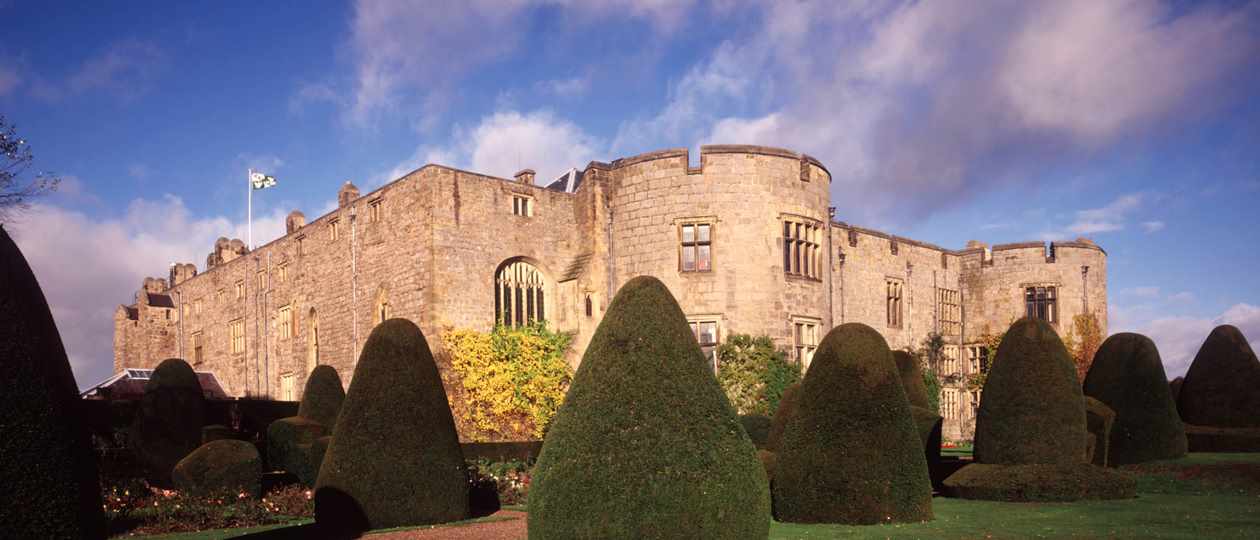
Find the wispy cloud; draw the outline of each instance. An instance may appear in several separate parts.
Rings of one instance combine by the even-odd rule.
[[[165,67],[167,60],[167,53],[153,42],[131,39],[112,43],[100,53],[85,60],[67,78],[60,80],[52,80],[42,76],[35,79],[30,91],[35,97],[54,102],[72,96],[94,92],[107,92],[122,99],[133,99],[147,92],[161,69]]]
[[[1165,227],[1165,222],[1156,220],[1154,221],[1145,221],[1140,223],[1141,228],[1148,233],[1154,233],[1163,230]]]

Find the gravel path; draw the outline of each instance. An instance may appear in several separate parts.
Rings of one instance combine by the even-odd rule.
[[[481,539],[492,540],[525,539],[527,535],[526,521],[527,513],[515,510],[500,510],[486,519],[490,521],[454,526],[436,526],[431,528],[370,534],[365,537],[371,540],[413,540],[417,539],[430,540],[442,539],[447,540]]]

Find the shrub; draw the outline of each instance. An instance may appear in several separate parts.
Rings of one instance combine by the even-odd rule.
[[[336,419],[345,398],[345,394],[338,372],[329,365],[319,365],[308,376],[297,416],[311,420],[330,429],[335,425]]]
[[[1116,412],[1102,402],[1087,395],[1084,399],[1086,412],[1087,438],[1088,449],[1085,460],[1099,466],[1105,466],[1109,465],[1110,445],[1110,438],[1116,416]]]
[[[461,382],[452,403],[465,429],[464,434],[475,441],[503,439],[541,438],[562,402],[573,375],[564,357],[573,337],[569,334],[553,331],[544,323],[521,327],[498,326],[490,333],[462,329],[445,332],[442,337],[453,370]]]
[[[1104,338],[1099,322],[1093,313],[1085,313],[1074,316],[1067,334],[1063,339],[1064,345],[1073,361],[1079,381],[1084,381]]]
[[[788,421],[777,454],[774,490],[775,514],[781,521],[865,524],[893,521],[897,522],[920,521],[932,519],[930,480],[922,443],[892,355],[880,333],[861,323],[849,323],[831,330],[819,345],[800,389],[796,413]],[[843,388],[843,399],[836,395]]]
[[[900,379],[910,405],[933,411],[934,410],[929,401],[929,394],[925,384],[925,378],[918,358],[903,349],[892,352],[899,374]]]
[[[532,538],[628,538],[651,537],[708,538],[765,538],[769,532],[770,504],[766,478],[753,446],[694,339],[681,308],[659,280],[644,276],[629,280],[615,296],[588,347],[564,403],[544,441],[529,495],[528,535]]]
[[[1002,339],[985,385],[976,420],[974,453],[977,463],[1017,465],[1024,464],[1083,463],[1086,452],[1086,425],[1083,395],[1076,378],[1074,364],[1054,330],[1044,320],[1022,319],[1014,323]]]
[[[930,468],[941,462],[941,450],[943,418],[937,414],[928,409],[911,405],[911,412],[916,428],[924,449],[925,457]]]
[[[765,446],[767,450],[778,451],[786,425],[796,412],[799,398],[800,382],[790,386],[785,390],[773,417],[771,425],[767,435]]]
[[[798,366],[787,361],[784,353],[775,348],[773,340],[767,336],[753,336],[746,334],[731,334],[717,349],[719,361],[718,381],[739,414],[750,414],[769,415],[776,409],[785,389],[800,380],[800,370]]]
[[[203,445],[178,462],[172,473],[173,482],[177,490],[195,495],[229,494],[233,495],[243,493],[256,498],[260,495],[260,479],[262,471],[260,455],[252,443],[236,440],[218,440]]]
[[[1182,420],[1188,424],[1216,427],[1260,427],[1260,386],[1260,363],[1242,333],[1233,325],[1223,325],[1215,328],[1204,342],[1186,374],[1179,396],[1179,410]]]
[[[462,453],[439,373],[424,335],[412,322],[402,319],[390,319],[375,327],[365,343],[316,481],[315,507],[317,523],[349,531],[446,522],[468,517],[468,489]]]
[[[746,433],[747,433],[757,449],[765,449],[768,436],[772,421],[770,418],[762,415],[740,415],[739,420]]]
[[[1198,426],[1185,424],[1189,452],[1260,452],[1260,428],[1229,428]]]
[[[944,481],[946,491],[952,496],[968,499],[1020,502],[1067,502],[1072,501],[1132,498],[1136,496],[1136,481],[1129,474],[1096,466],[1066,463],[1053,464],[993,465],[974,463],[961,469]]]
[[[503,505],[525,504],[531,483],[532,473],[532,463],[517,460],[495,461],[484,459],[479,459],[468,463],[470,483],[484,482],[492,484],[497,492],[497,500]]]
[[[203,426],[201,430],[201,441],[202,445],[215,440],[232,439],[236,439],[236,433],[230,428],[226,426],[217,424],[211,425]]]
[[[1181,387],[1184,381],[1184,378],[1179,376],[1169,382],[1169,389],[1175,404],[1179,401],[1179,398]]]
[[[0,226],[0,374],[0,483],[9,502],[0,504],[0,538],[97,538],[105,535],[98,474],[87,431],[79,412],[78,388],[53,318],[40,286],[18,247]]]
[[[1083,390],[1084,394],[1099,400],[1115,411],[1115,421],[1111,428],[1109,441],[1108,464],[1115,466],[1184,457],[1187,451],[1187,438],[1173,398],[1157,348],[1148,337],[1131,333],[1120,333],[1110,337],[1102,344],[1086,377]]]
[[[130,437],[137,457],[147,469],[147,477],[152,485],[171,488],[171,473],[176,463],[201,445],[201,431],[205,406],[203,393],[197,378],[191,367],[183,360],[172,358],[160,363],[147,383],[131,429]]]
[[[768,450],[762,449],[757,451],[757,456],[762,465],[768,480],[772,486],[775,469],[777,466],[777,457],[775,453]]]
[[[327,435],[328,428],[312,419],[296,416],[276,420],[268,426],[266,441],[268,464],[271,470],[279,469],[294,474],[304,486],[312,486],[317,479],[320,462],[313,459],[311,449],[316,439]]]

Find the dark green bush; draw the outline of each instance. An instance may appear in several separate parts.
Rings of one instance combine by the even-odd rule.
[[[1084,400],[1086,412],[1087,442],[1088,450],[1086,454],[1086,461],[1104,467],[1109,465],[1110,445],[1110,438],[1116,416],[1116,412],[1101,401],[1089,396],[1085,396]]]
[[[468,516],[468,488],[463,457],[442,381],[425,338],[415,324],[403,319],[390,319],[374,328],[364,346],[316,481],[315,505],[317,522],[324,526],[335,526],[351,531],[367,529],[439,523],[463,519]]]
[[[1108,465],[1115,466],[1184,457],[1187,451],[1187,438],[1173,398],[1157,348],[1151,340],[1139,334],[1119,333],[1105,340],[1096,354],[1084,383],[1083,394],[1097,399],[1115,411],[1115,421],[1111,428],[1109,443]]]
[[[1098,500],[1132,498],[1136,496],[1136,483],[1133,477],[1127,473],[1088,464],[1068,463],[1055,464],[991,465],[975,463],[961,469],[945,480],[945,489],[949,495],[966,499],[1018,502],[1067,502],[1081,500]]]
[[[203,426],[201,430],[201,441],[203,445],[212,441],[227,439],[235,439],[237,435],[232,429],[226,426],[216,424],[212,425]]]
[[[787,423],[796,412],[799,397],[800,383],[796,383],[788,387],[784,392],[775,413],[767,436],[765,448],[772,451],[778,450]]]
[[[130,431],[130,439],[137,457],[145,466],[149,483],[161,487],[171,487],[171,473],[176,463],[201,445],[201,429],[203,422],[205,405],[203,393],[197,378],[191,367],[183,360],[172,358],[160,363],[145,386],[144,394]]]
[[[943,418],[929,409],[911,405],[911,412],[917,431],[923,445],[926,460],[930,468],[941,462],[941,449]]]
[[[1184,377],[1179,376],[1169,382],[1169,387],[1172,398],[1176,404],[1179,400],[1179,398],[1181,387],[1184,381]]]
[[[0,504],[0,538],[103,538],[105,534],[97,467],[79,411],[78,387],[42,290],[18,247],[0,226],[0,400],[0,481],[6,502]]]
[[[1077,381],[1075,365],[1055,331],[1044,320],[1022,319],[1013,324],[1003,337],[985,384],[976,420],[974,453],[977,463],[996,464],[1035,464],[1084,463],[1086,454],[1086,418],[1082,391]]]
[[[934,410],[930,402],[919,360],[915,356],[904,350],[898,350],[892,352],[904,390],[910,405],[922,408],[930,411]]]
[[[753,442],[757,449],[765,449],[772,421],[769,417],[754,414],[752,415],[740,415],[739,420],[745,431]]]
[[[317,438],[312,444],[310,448],[309,455],[311,460],[312,468],[318,471],[322,464],[328,448],[331,445],[332,435]]]
[[[252,443],[238,440],[217,440],[203,445],[178,462],[172,473],[173,483],[177,490],[194,495],[222,494],[226,496],[234,496],[240,493],[245,493],[256,498],[260,495],[260,480],[262,472],[261,457]]]
[[[592,338],[564,402],[548,431],[535,471],[529,497],[529,537],[534,538],[766,538],[771,520],[767,481],[755,449],[704,358],[675,299],[658,279],[638,276],[621,287]]]
[[[1198,426],[1188,424],[1184,425],[1188,443],[1188,451],[1193,452],[1260,452],[1260,428],[1227,428]]]
[[[283,470],[295,475],[303,485],[310,486],[316,481],[320,463],[313,460],[311,449],[315,440],[328,434],[328,429],[323,425],[311,419],[298,416],[279,419],[270,424],[267,431],[266,445],[269,470]]]
[[[345,393],[338,372],[329,365],[319,365],[311,372],[307,380],[297,416],[309,419],[326,427],[330,430],[335,424],[338,413],[345,398]]]
[[[1188,424],[1216,427],[1260,427],[1260,363],[1242,333],[1233,325],[1223,325],[1215,328],[1204,342],[1186,374],[1179,396],[1179,410],[1182,420]]]
[[[800,389],[796,413],[788,422],[777,452],[777,466],[773,491],[776,517],[781,521],[861,524],[920,521],[932,519],[931,488],[923,446],[897,368],[884,339],[874,329],[859,323],[849,323],[831,330],[819,345]]]

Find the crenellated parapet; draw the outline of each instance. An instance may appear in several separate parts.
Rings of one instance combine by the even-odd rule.
[[[207,272],[211,268],[219,265],[224,264],[249,253],[249,249],[241,239],[232,239],[230,240],[225,237],[221,237],[216,240],[211,253],[207,256],[206,265]]]

